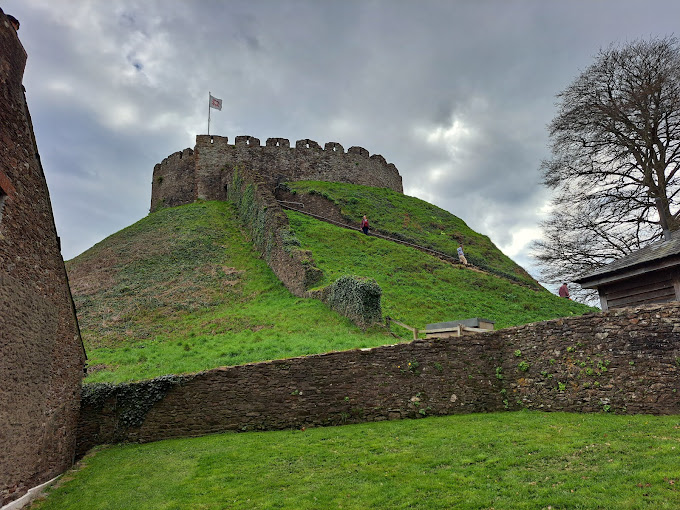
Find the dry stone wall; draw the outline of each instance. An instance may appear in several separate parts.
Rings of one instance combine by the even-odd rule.
[[[272,189],[280,181],[314,180],[351,183],[392,189],[403,193],[402,180],[396,167],[379,155],[370,156],[367,150],[361,147],[351,147],[346,152],[341,144],[334,142],[326,143],[323,149],[316,141],[306,139],[297,141],[295,147],[291,149],[289,140],[281,138],[269,138],[263,147],[259,139],[249,136],[237,136],[233,145],[228,144],[228,137],[198,135],[194,150],[188,149],[171,155],[154,168],[152,191],[151,212],[161,207],[179,205],[192,202],[197,199],[226,200],[226,187],[234,170],[246,168],[255,170]]]
[[[549,321],[517,328],[498,331],[495,335],[505,353],[502,371],[508,404],[512,409],[522,408],[584,412],[609,411],[619,413],[680,414],[680,303],[639,308],[621,308],[598,314]]]
[[[27,56],[11,20],[0,10],[0,380],[0,506],[18,498],[32,488],[56,476],[71,466],[74,458],[84,354],[53,218],[49,194],[39,157],[22,85],[23,74]]]
[[[232,173],[232,181],[227,187],[227,198],[236,205],[240,218],[245,224],[252,238],[253,242],[276,275],[293,294],[301,297],[305,296],[308,289],[322,278],[322,272],[315,265],[310,251],[301,249],[290,231],[288,219],[269,188],[260,179],[259,174],[248,168],[242,168]]]
[[[453,414],[509,410],[523,408],[577,412],[680,414],[680,303],[634,309],[626,309],[550,321],[478,335],[446,339],[419,340],[408,343],[211,370],[191,375],[177,376],[161,395],[146,396],[145,383],[90,386],[82,407],[78,451],[80,455],[96,444],[123,441],[150,441],[228,431],[268,430]],[[140,395],[138,404],[129,396],[136,393]],[[136,417],[134,424],[124,418],[131,415]]]

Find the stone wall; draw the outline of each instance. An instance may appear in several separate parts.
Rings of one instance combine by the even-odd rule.
[[[10,21],[0,8],[0,163],[0,381],[0,506],[18,498],[29,489],[54,477],[70,467],[74,458],[84,354],[52,213],[50,199],[35,141],[30,117],[23,92],[22,79],[27,56]]]
[[[680,303],[674,302],[667,305],[615,309],[603,313],[550,321],[499,331],[494,334],[504,352],[502,371],[509,406],[514,409],[522,407],[534,409],[585,412],[609,411],[619,413],[680,414]]]
[[[174,378],[170,383],[155,383],[161,390],[148,391],[150,382],[122,385],[90,385],[82,407],[78,451],[81,455],[95,444],[124,441],[150,441],[228,431],[284,429],[438,415],[509,410],[524,408],[565,411],[667,414],[680,414],[680,303],[662,306],[619,310],[545,322],[461,338],[423,340],[377,348],[348,351],[218,369]]]
[[[333,142],[326,143],[324,148],[312,140],[298,140],[294,149],[286,138],[269,138],[263,147],[259,139],[249,136],[237,136],[234,145],[229,145],[227,137],[200,135],[196,137],[196,145],[192,154],[188,153],[190,149],[174,154],[155,167],[152,188],[151,212],[161,207],[189,203],[197,198],[209,200],[225,200],[226,195],[225,188],[231,178],[231,173],[236,169],[247,167],[256,170],[272,188],[280,181],[314,180],[351,183],[392,189],[403,193],[402,180],[396,167],[387,163],[381,155],[369,155],[368,151],[360,147],[350,147],[346,153],[341,144]],[[193,181],[195,188],[191,188],[190,164],[191,158],[195,166]]]
[[[499,381],[493,377],[493,367],[498,363],[487,351],[486,338],[466,338],[449,341],[419,341],[371,349],[347,351],[211,370],[193,375],[179,376],[166,390],[166,394],[149,407],[147,397],[130,398],[136,393],[131,388],[139,388],[142,395],[147,395],[146,383],[90,386],[83,400],[80,428],[79,456],[96,444],[124,441],[151,441],[174,437],[186,437],[228,431],[265,430],[334,425],[441,414],[481,412],[500,409],[501,405]],[[126,416],[138,416],[144,412],[143,419],[131,425]],[[452,356],[452,352],[463,350],[468,353],[469,357]]]
[[[152,209],[155,210],[162,207],[173,207],[196,201],[196,182],[194,153],[193,149],[188,148],[183,151],[174,153],[166,158],[160,163],[155,165],[153,172],[152,191]]]
[[[305,296],[308,289],[322,278],[322,271],[316,267],[310,251],[302,249],[290,230],[288,219],[267,185],[262,183],[258,173],[247,167],[243,167],[237,171],[230,173],[232,180],[225,188],[226,198],[235,204],[240,218],[249,232],[255,246],[282,283],[295,295],[301,297]]]

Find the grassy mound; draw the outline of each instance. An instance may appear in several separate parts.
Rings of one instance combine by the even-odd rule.
[[[480,234],[469,228],[465,222],[447,211],[417,198],[404,195],[388,189],[340,183],[309,181],[300,181],[286,184],[292,192],[299,193],[317,194],[335,203],[349,223],[358,225],[361,217],[366,214],[369,218],[372,229],[376,229],[388,236],[433,249],[457,258],[457,249],[459,242],[463,244],[466,257],[470,263],[487,271],[535,288],[540,288],[539,284],[521,267],[500,251],[487,236]]]
[[[218,367],[332,351],[376,346],[409,340],[411,333],[402,329],[397,339],[379,327],[362,330],[315,299],[296,298],[287,291],[244,236],[233,205],[223,202],[207,202],[160,210],[102,241],[66,264],[89,362],[89,374],[84,382],[117,382],[146,379],[170,373],[188,373]],[[305,249],[311,249],[319,267],[324,271],[324,286],[347,274],[374,278],[382,288],[383,313],[422,329],[427,323],[475,317],[497,320],[497,328],[591,311],[588,307],[555,297],[543,289],[537,291],[501,278],[452,265],[414,249],[343,229],[290,212],[291,225]]]
[[[378,328],[363,331],[316,300],[296,298],[288,292],[254,250],[241,231],[232,205],[222,202],[211,202],[164,209],[111,236],[66,264],[89,362],[89,374],[85,382],[117,382],[150,378],[170,373],[188,373],[216,367],[330,351],[395,343],[394,339]]]
[[[382,289],[382,303],[383,313],[421,329],[427,324],[476,317],[481,317],[496,321],[496,329],[564,316],[577,315],[592,311],[590,307],[552,295],[546,289],[534,290],[514,283],[509,280],[447,263],[412,248],[338,227],[292,211],[287,211],[291,227],[304,248],[311,250],[318,267],[324,271],[324,279],[319,285],[327,285],[342,275],[350,273],[375,279]]]

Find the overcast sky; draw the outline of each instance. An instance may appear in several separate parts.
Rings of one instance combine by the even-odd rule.
[[[21,21],[19,36],[29,55],[24,83],[65,260],[74,257],[97,242],[148,214],[153,166],[171,153],[194,146],[196,134],[207,133],[208,91],[224,101],[222,111],[212,110],[210,133],[223,136],[252,135],[264,142],[268,137],[340,142],[346,149],[356,144],[396,165],[403,178],[404,192],[438,205],[466,221],[473,229],[490,237],[502,251],[537,276],[527,245],[540,236],[539,221],[545,216],[550,195],[539,183],[539,164],[548,154],[547,125],[556,113],[555,96],[589,65],[599,50],[615,43],[674,34],[680,15],[678,0],[526,0],[365,0],[185,1],[175,0],[3,0],[0,6]]]

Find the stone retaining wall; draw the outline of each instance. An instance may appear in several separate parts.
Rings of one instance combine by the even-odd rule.
[[[123,441],[147,441],[228,431],[264,430],[333,425],[358,422],[526,408],[563,411],[668,414],[680,413],[680,303],[636,309],[625,309],[533,324],[474,336],[426,340],[362,350],[355,350],[219,369],[177,377],[148,397],[147,383],[90,386],[83,400],[78,451],[80,455],[96,444]]]

